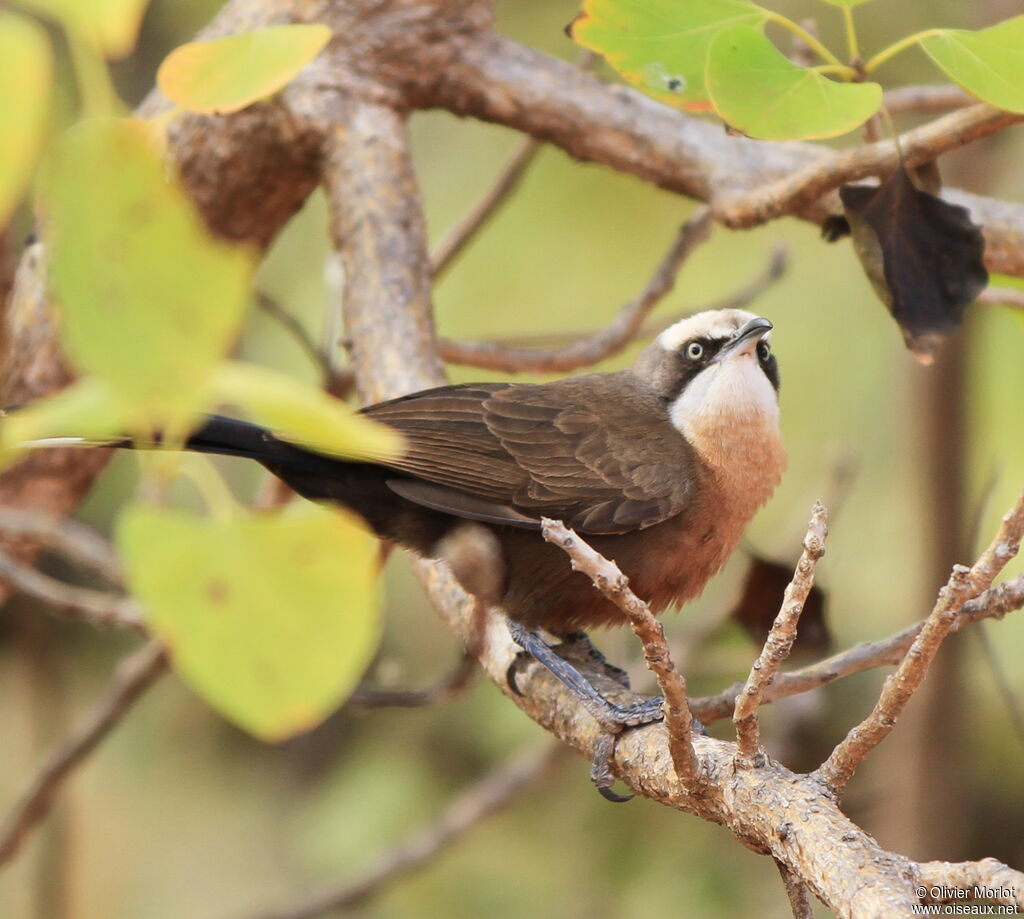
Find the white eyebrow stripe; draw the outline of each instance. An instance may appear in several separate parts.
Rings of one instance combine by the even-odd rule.
[[[686,342],[695,337],[704,337],[714,339],[728,339],[741,326],[758,317],[754,314],[744,310],[734,309],[711,310],[698,313],[681,320],[662,332],[657,339],[664,351],[678,351]],[[770,340],[770,333],[764,337]]]

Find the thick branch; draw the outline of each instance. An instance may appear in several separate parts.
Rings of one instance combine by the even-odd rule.
[[[461,38],[451,67],[438,75],[433,102],[456,113],[501,123],[559,146],[580,160],[598,162],[686,196],[711,203],[731,225],[748,226],[784,212],[817,222],[840,209],[835,198],[815,199],[843,183],[892,170],[897,157],[890,141],[838,153],[811,143],[774,144],[727,136],[719,125],[682,114],[625,87],[608,85],[563,63],[490,32]],[[1024,275],[1024,207],[947,188],[943,196],[970,209],[973,219],[984,226],[987,243],[986,261],[991,271]],[[921,162],[1015,123],[1020,117],[977,105],[901,135],[904,152],[911,164]]]
[[[343,306],[347,341],[360,394],[368,403],[443,383],[443,367],[436,354],[431,298],[431,270],[419,191],[411,159],[404,118],[388,107],[366,103],[339,103],[323,113],[339,125],[330,136],[324,180],[328,196],[333,240],[343,259],[345,277]]]

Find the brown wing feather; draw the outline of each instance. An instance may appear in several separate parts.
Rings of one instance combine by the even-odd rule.
[[[619,533],[652,525],[685,510],[695,469],[692,451],[664,416],[664,408],[656,396],[638,390],[613,374],[572,379],[541,385],[479,384],[438,388],[366,409],[374,419],[399,429],[407,439],[407,453],[387,466],[443,488],[419,489],[404,485],[403,496],[415,501],[422,490],[421,503],[453,514],[522,526],[525,518],[556,517],[584,533]]]

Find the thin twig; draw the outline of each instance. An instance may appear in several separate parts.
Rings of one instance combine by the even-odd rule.
[[[752,666],[744,689],[737,699],[733,719],[740,754],[747,758],[753,757],[759,752],[760,742],[758,711],[766,689],[774,680],[781,666],[788,657],[797,635],[798,622],[807,598],[813,586],[816,565],[824,553],[827,534],[827,510],[816,501],[803,543],[803,550],[792,579],[786,589],[780,610],[772,625],[761,652]]]
[[[63,555],[68,559],[98,573],[111,584],[122,584],[123,575],[120,564],[110,543],[91,528],[74,520],[28,509],[11,507],[0,507],[0,531],[7,535],[27,538]]]
[[[787,244],[779,243],[771,251],[767,264],[757,276],[736,290],[700,306],[666,317],[648,320],[641,329],[638,337],[643,339],[652,338],[682,319],[697,312],[744,308],[768,289],[771,285],[784,276],[789,264],[789,252]]]
[[[923,680],[930,664],[946,636],[952,628],[962,607],[967,601],[978,597],[1019,550],[1024,528],[1024,491],[1015,505],[1004,517],[997,535],[972,568],[956,565],[947,584],[940,592],[934,609],[895,672],[886,678],[880,697],[870,715],[848,733],[815,774],[837,793],[845,787],[867,755],[889,734],[906,705]]]
[[[68,739],[48,757],[27,789],[0,828],[0,867],[15,856],[30,833],[49,813],[55,796],[75,768],[81,764],[125,717],[133,705],[167,668],[168,661],[160,643],[152,639],[121,663],[103,696]]]
[[[647,319],[635,336],[636,340],[649,340],[682,319],[699,312],[716,310],[744,308],[784,275],[788,268],[789,258],[788,245],[780,243],[773,248],[765,265],[754,278],[728,294],[666,317]],[[552,349],[564,347],[582,339],[591,339],[602,333],[594,330],[576,330],[524,335],[520,334],[499,337],[489,340],[489,344],[506,348]],[[443,350],[441,355],[448,359]]]
[[[678,271],[692,251],[709,236],[712,225],[709,209],[702,207],[679,230],[670,247],[642,292],[622,308],[613,322],[604,329],[562,347],[538,350],[505,346],[491,342],[463,342],[445,339],[440,340],[440,352],[445,361],[511,373],[520,372],[566,372],[597,363],[623,350],[637,335],[647,315],[673,288]]]
[[[791,907],[794,919],[813,919],[814,913],[807,895],[807,889],[798,875],[794,872],[783,862],[776,858],[775,863],[782,879]]]
[[[278,322],[293,338],[320,372],[325,380],[329,380],[333,373],[330,361],[324,351],[319,347],[299,320],[279,302],[262,290],[255,290],[255,301],[258,307]]]
[[[887,91],[884,96],[884,105],[892,116],[908,113],[932,113],[955,109],[963,108],[976,103],[977,99],[955,85],[929,85],[900,87]]]
[[[437,857],[493,813],[512,803],[516,797],[543,776],[555,759],[568,751],[560,743],[549,743],[540,750],[521,755],[505,763],[462,792],[448,804],[437,820],[381,855],[359,878],[286,907],[258,914],[258,919],[310,919],[328,912],[350,909]]]
[[[886,638],[873,642],[861,643],[814,664],[778,675],[764,693],[762,704],[810,691],[851,675],[881,666],[894,666],[900,663],[927,620],[921,620]],[[1024,573],[991,589],[964,605],[954,626],[954,631],[988,618],[1001,618],[1009,612],[1024,607]],[[734,712],[736,700],[746,684],[737,682],[712,696],[690,698],[690,709],[705,725],[729,716]]]
[[[366,708],[403,707],[408,708],[429,706],[446,700],[460,693],[468,686],[478,669],[475,657],[465,654],[457,667],[445,680],[433,686],[418,690],[383,690],[360,685],[345,704]]]
[[[6,552],[0,551],[0,580],[6,581],[22,592],[42,600],[56,608],[80,617],[99,627],[123,627],[144,630],[137,604],[128,598],[96,590],[70,585],[46,575],[29,565],[22,563]]]
[[[435,248],[430,257],[432,278],[436,282],[449,268],[479,232],[499,211],[519,186],[526,172],[533,163],[544,144],[535,137],[524,135],[522,141],[502,168],[491,186],[471,208],[469,212],[449,231]],[[576,61],[577,68],[583,71],[590,71],[600,62],[600,56],[588,50],[582,50]]]
[[[685,681],[674,665],[663,628],[644,602],[637,597],[628,586],[628,580],[613,562],[603,557],[562,522],[545,518],[541,520],[544,539],[564,550],[570,559],[572,568],[587,575],[602,594],[618,606],[627,617],[634,632],[643,644],[646,665],[654,674],[664,699],[664,718],[669,737],[669,746],[677,776],[684,785],[690,786],[699,776],[700,765],[692,741],[693,728]]]
[[[493,184],[458,223],[450,229],[431,254],[431,271],[435,280],[441,277],[485,224],[494,217],[518,186],[526,172],[543,146],[542,142],[526,135],[503,167]]]
[[[977,298],[975,302],[990,305],[1003,306],[1019,310],[1024,310],[1024,290],[1016,288],[1000,287],[987,287]]]

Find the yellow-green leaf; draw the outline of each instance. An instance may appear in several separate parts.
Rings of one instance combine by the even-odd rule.
[[[320,53],[331,37],[330,28],[317,24],[292,24],[268,27],[219,39],[189,43],[172,51],[159,68],[156,80],[162,92],[177,105],[197,112],[224,113],[241,109],[280,90]]]
[[[82,122],[57,143],[45,185],[48,231],[52,244],[52,280],[63,315],[62,340],[71,362],[81,371],[106,380],[122,400],[133,427],[150,426],[181,432],[209,403],[209,382],[215,367],[235,337],[246,303],[250,259],[247,254],[210,236],[195,209],[177,185],[167,181],[163,162],[152,146],[150,133],[141,121],[104,119]]]
[[[860,5],[870,0],[824,0],[824,2],[840,7],[852,8]]]
[[[4,100],[0,107],[0,229],[6,226],[30,179],[42,141],[47,122],[49,96],[52,80],[52,59],[49,42],[42,27],[27,18],[0,10],[0,92]]]
[[[1024,113],[1024,14],[979,31],[961,30],[938,30],[925,35],[920,42],[923,49],[951,80],[982,100],[994,106],[1011,112]]]
[[[706,108],[708,96],[705,87],[706,53],[711,40],[720,30],[741,24],[760,25],[766,21],[766,11],[746,0],[585,0],[581,12],[571,26],[571,35],[576,42],[603,55],[611,65],[633,85],[664,102],[681,108]]]
[[[60,441],[67,440],[69,445],[74,446],[74,441],[85,439],[95,444],[96,440],[121,439],[126,429],[126,422],[114,393],[105,382],[88,377],[73,384],[55,395],[11,412],[0,413],[0,469],[19,458],[23,450],[37,445],[38,441],[47,440],[46,446],[61,446]]]
[[[73,0],[19,0],[20,4],[55,20],[75,36],[83,38],[107,57],[118,58],[126,56],[134,47],[141,22],[148,0]]]
[[[253,514],[220,523],[175,510],[136,506],[126,511],[119,522],[117,540],[131,589],[145,607],[147,624],[168,646],[176,670],[193,689],[230,720],[266,741],[279,741],[316,726],[350,694],[375,651],[379,634],[379,617],[375,589],[375,540],[348,516],[304,503],[288,512]]]
[[[708,50],[707,85],[714,108],[729,125],[752,137],[773,140],[828,138],[845,133],[864,123],[881,106],[882,90],[877,83],[846,84],[833,81],[809,69],[793,65],[757,27],[741,26],[717,33]]]
[[[348,458],[381,460],[397,456],[402,452],[402,439],[397,432],[352,411],[346,404],[315,387],[263,366],[239,362],[225,362],[218,369],[213,385],[221,400],[238,406],[284,441],[330,455]]]

